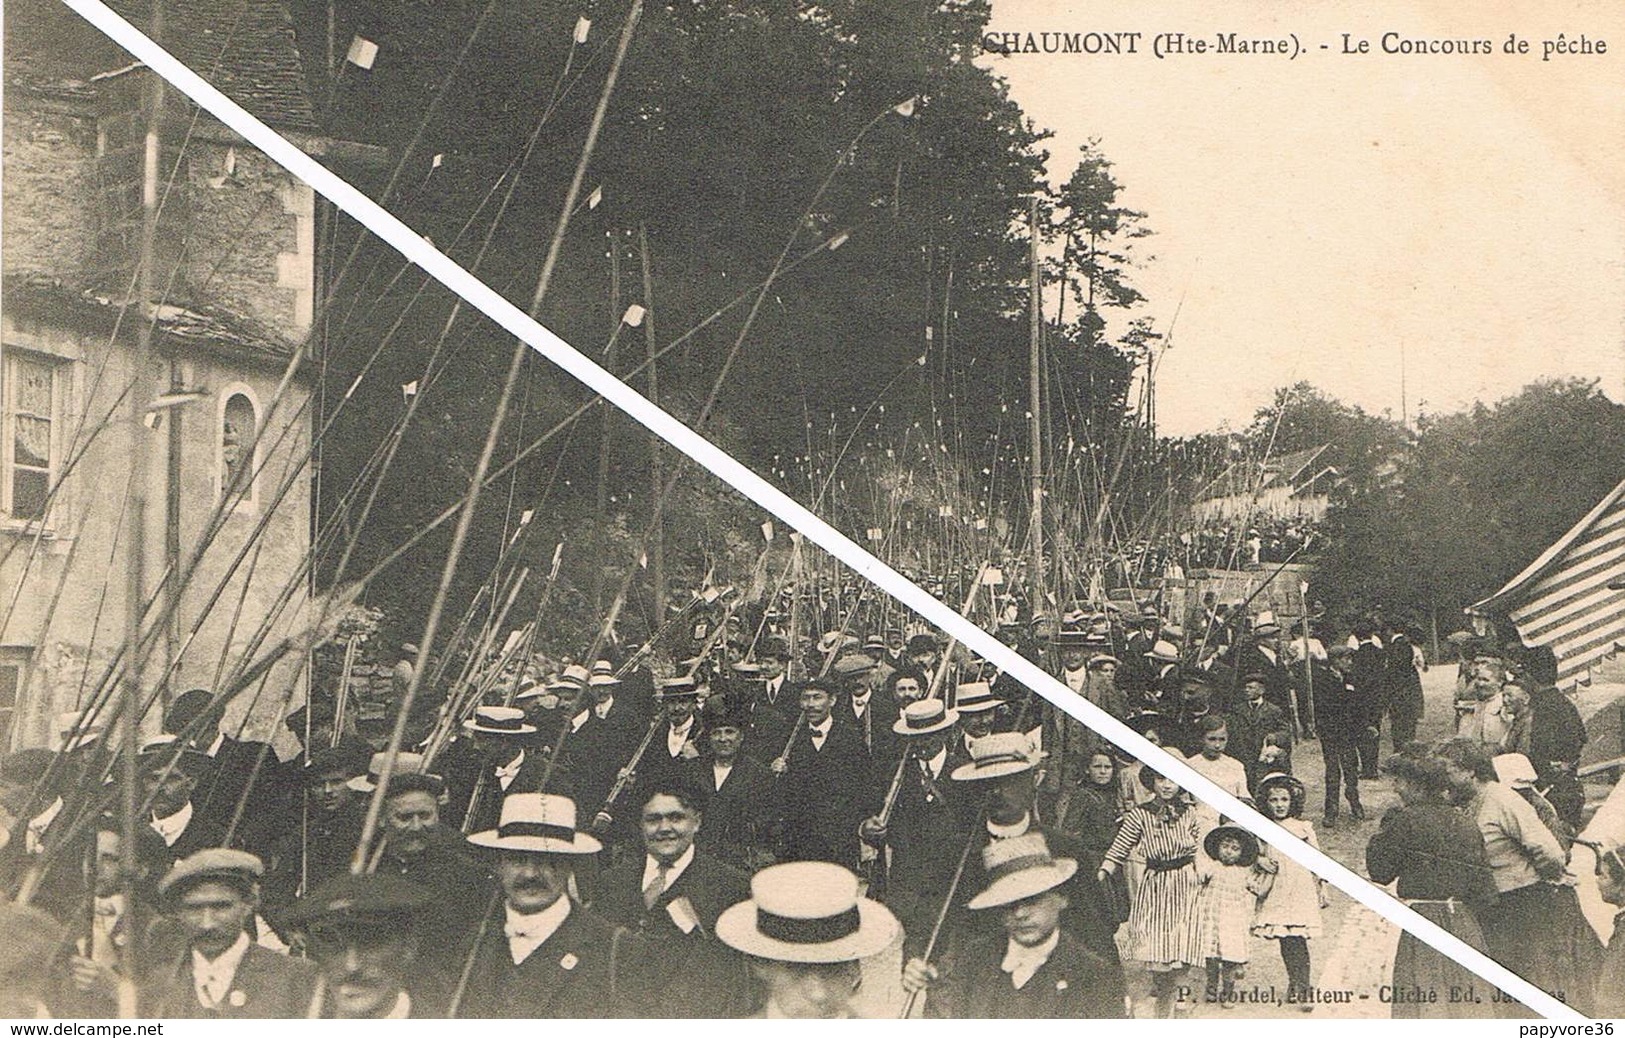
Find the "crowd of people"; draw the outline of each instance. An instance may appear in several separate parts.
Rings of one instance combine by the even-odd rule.
[[[0,877],[11,900],[0,912],[0,1014],[195,1017],[622,1017],[839,1016],[852,1012],[867,962],[890,950],[908,1011],[943,1017],[1149,1017],[1234,1005],[1252,946],[1273,942],[1289,980],[1282,1001],[1313,1011],[1312,948],[1324,932],[1325,886],[1314,875],[998,671],[927,634],[887,625],[865,635],[835,627],[804,643],[773,614],[759,625],[695,624],[670,678],[650,670],[651,656],[511,666],[511,679],[396,752],[356,737],[352,715],[318,699],[286,721],[306,749],[289,761],[222,728],[221,699],[200,688],[174,698],[136,760],[136,816],[127,814],[122,760],[93,716],[62,717],[63,748],[20,750],[0,760]],[[1422,661],[1402,627],[1373,620],[1338,640],[1306,621],[1289,634],[1270,612],[1212,606],[1188,631],[1148,602],[1137,616],[1080,605],[1055,618],[1005,617],[998,634],[1065,684],[1314,846],[1318,837],[1293,749],[1315,738],[1326,764],[1320,830],[1365,818],[1359,785],[1386,770],[1403,800],[1369,841],[1369,874],[1433,920],[1585,1010],[1602,956],[1564,880],[1579,809],[1564,793],[1579,751],[1539,661],[1519,667],[1485,652],[1466,672],[1462,732],[1441,745],[1416,744]],[[1407,936],[1394,963],[1396,985],[1447,985],[1456,967]]]

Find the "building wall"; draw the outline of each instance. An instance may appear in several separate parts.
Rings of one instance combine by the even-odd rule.
[[[128,608],[125,591],[131,530],[120,531],[136,434],[150,459],[144,539],[149,587],[164,570],[168,429],[132,428],[116,399],[136,376],[131,308],[116,340],[98,320],[81,321],[71,307],[40,318],[25,307],[8,306],[0,330],[0,350],[52,358],[64,385],[60,456],[71,456],[71,440],[89,444],[58,490],[44,535],[0,514],[0,651],[31,659],[12,744],[47,743],[54,714],[83,705],[122,641]],[[198,346],[176,349],[182,384],[203,397],[180,408],[180,541],[183,560],[199,547],[221,494],[221,414],[231,393],[242,392],[256,404],[261,461],[254,501],[230,509],[183,595],[173,691],[217,686],[223,666],[229,672],[289,584],[298,585],[292,603],[277,616],[267,647],[306,621],[301,564],[310,542],[307,385],[298,382],[265,423],[282,374],[281,360]],[[314,241],[310,192],[250,149],[204,137],[190,139],[164,229],[165,254],[179,263],[176,304],[242,316],[290,345],[309,330]],[[109,232],[121,217],[107,183],[129,167],[104,160],[114,119],[8,95],[6,99],[3,262],[6,273],[45,272],[82,286],[118,267]],[[280,667],[265,686],[247,690],[228,715],[228,725],[241,721],[255,699],[250,736],[270,737],[288,700],[302,702],[302,656]],[[170,360],[159,357],[143,375],[154,395],[170,388]],[[163,672],[167,646],[161,646],[148,669],[149,683]],[[226,573],[248,546],[235,575]]]

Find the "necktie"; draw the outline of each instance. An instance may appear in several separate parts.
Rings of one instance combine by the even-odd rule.
[[[670,866],[659,862],[655,875],[644,889],[643,894],[645,908],[651,910],[665,890]]]

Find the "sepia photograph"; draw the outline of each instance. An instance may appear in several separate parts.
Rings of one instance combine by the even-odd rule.
[[[1625,208],[1625,8],[1587,0],[1554,3],[989,0],[579,0],[11,0],[4,4],[0,390],[0,1017],[14,1020],[774,1018],[1381,1020],[1625,1018],[1625,857]]]

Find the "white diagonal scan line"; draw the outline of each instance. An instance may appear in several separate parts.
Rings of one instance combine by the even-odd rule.
[[[1549,1018],[1576,1022],[1583,1016],[1404,905],[1373,884],[1285,830],[1083,698],[884,563],[738,461],[556,336],[448,257],[404,223],[239,106],[98,0],[61,0],[187,96],[475,308],[699,464],[1007,674],[1223,812],[1288,857],[1330,881],[1344,893]]]

